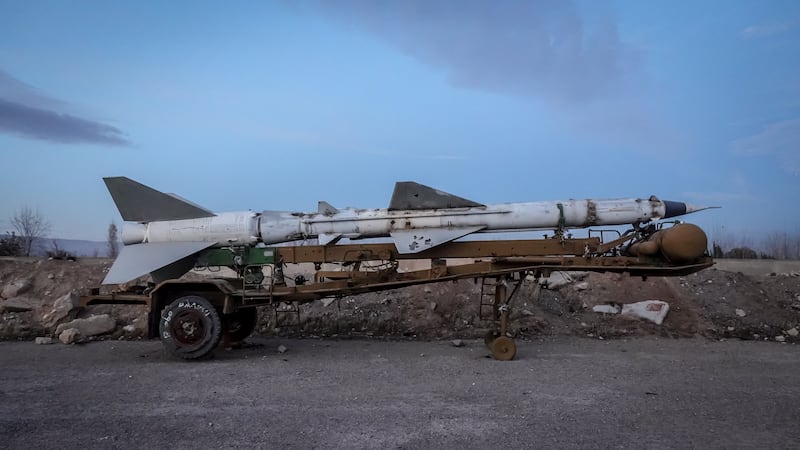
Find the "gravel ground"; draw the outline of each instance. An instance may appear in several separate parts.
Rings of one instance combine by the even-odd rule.
[[[760,342],[649,338],[607,341],[560,337],[542,341],[520,342],[517,360],[506,363],[490,360],[481,341],[466,341],[464,347],[454,347],[448,342],[390,342],[374,340],[303,340],[251,339],[254,345],[241,350],[219,351],[212,361],[186,362],[169,359],[158,341],[125,342],[108,341],[76,346],[39,346],[29,342],[0,342],[0,447],[9,448],[495,448],[551,447],[566,448],[796,448],[800,435],[800,351],[797,345]],[[275,352],[280,343],[288,347],[287,353]]]

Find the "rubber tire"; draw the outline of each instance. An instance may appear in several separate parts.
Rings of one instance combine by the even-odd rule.
[[[257,325],[258,317],[257,311],[254,306],[249,308],[242,308],[231,314],[226,314],[222,315],[223,337],[226,343],[235,343],[240,342],[247,338],[253,331]]]
[[[516,354],[516,346],[513,339],[506,336],[499,336],[492,342],[490,347],[492,355],[496,360],[505,361],[512,360]]]
[[[207,299],[194,295],[177,298],[163,310],[159,324],[159,336],[163,345],[173,355],[180,358],[189,360],[202,358],[210,355],[219,343],[222,333],[222,326],[220,317],[215,307]]]

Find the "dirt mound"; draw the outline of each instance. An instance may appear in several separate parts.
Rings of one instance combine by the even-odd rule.
[[[675,337],[705,336],[719,338],[766,339],[797,341],[796,331],[800,328],[800,277],[788,275],[752,276],[712,268],[686,277],[643,279],[613,274],[574,274],[566,276],[566,283],[551,283],[553,289],[540,288],[534,279],[524,282],[512,303],[511,328],[516,335],[523,338],[541,335],[573,335],[600,338],[652,335]],[[261,307],[258,333],[296,336],[385,336],[395,338],[478,338],[494,327],[490,306],[480,306],[481,284],[462,280],[313,302],[299,306],[282,304],[274,308]],[[98,285],[112,262],[107,259],[84,259],[77,261],[53,261],[19,258],[2,258],[0,266],[0,339],[24,339],[52,335],[58,323],[46,320],[58,299],[70,293]],[[146,312],[143,307],[103,305],[80,309],[59,322],[108,313],[117,320],[117,329],[106,338],[139,338],[146,334]],[[592,307],[598,305],[621,305],[644,300],[660,300],[669,303],[669,313],[661,325],[628,316],[592,312]],[[189,273],[189,277],[197,278],[203,274]]]
[[[142,307],[114,305],[101,305],[75,309],[69,314],[64,314],[58,321],[53,321],[52,313],[58,300],[99,285],[112,263],[112,259],[100,258],[88,258],[75,261],[1,257],[0,262],[0,339],[31,339],[37,336],[52,336],[59,324],[77,318],[86,318],[96,315],[109,314],[116,319],[118,328],[107,337],[117,338],[121,337],[136,338],[146,335],[146,313]],[[125,325],[133,325],[125,330]]]

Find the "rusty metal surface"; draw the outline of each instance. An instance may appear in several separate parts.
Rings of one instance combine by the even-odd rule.
[[[307,263],[350,262],[380,260],[388,261],[406,259],[463,258],[539,256],[554,255],[582,255],[597,252],[601,245],[599,237],[561,240],[557,239],[453,242],[415,254],[403,254],[397,251],[394,243],[376,244],[355,244],[328,246],[310,246],[276,247],[277,255],[284,263]]]
[[[671,264],[663,258],[619,255],[617,251],[608,251],[611,243],[617,248],[634,238],[629,234],[607,244],[601,244],[601,238],[518,240],[453,242],[413,255],[399,253],[393,243],[320,246],[275,247],[277,261],[284,263],[351,263],[348,271],[317,271],[311,283],[287,286],[276,273],[267,278],[271,281],[257,288],[245,286],[239,278],[212,278],[200,281],[169,280],[159,284],[150,293],[153,298],[160,295],[167,297],[174,291],[208,291],[226,312],[233,312],[237,307],[271,303],[275,301],[295,301],[304,302],[326,297],[351,295],[429,283],[467,278],[500,278],[515,275],[547,276],[550,272],[563,270],[626,273],[635,276],[666,276],[685,275],[713,266],[713,259],[704,256],[682,265]],[[93,295],[81,297],[82,304],[110,303],[151,304],[148,295],[134,295],[130,292],[101,295]],[[396,261],[402,259],[426,259],[431,261],[431,269],[398,273]],[[390,261],[379,270],[360,268],[363,261]],[[473,259],[472,263],[448,266],[445,258],[462,258]]]

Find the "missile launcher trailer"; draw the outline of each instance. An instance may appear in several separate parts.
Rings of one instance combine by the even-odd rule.
[[[413,182],[397,182],[388,209],[338,209],[321,200],[317,212],[251,211],[215,213],[172,194],[166,194],[122,176],[103,179],[125,222],[121,236],[125,245],[103,281],[103,285],[120,285],[149,273],[153,285],[101,292],[99,287],[81,299],[84,304],[110,303],[143,304],[149,306],[149,337],[159,337],[170,352],[188,360],[209,355],[223,338],[228,342],[241,341],[253,331],[257,321],[256,306],[288,302],[303,302],[443,281],[470,278],[493,281],[493,316],[499,327],[486,337],[495,359],[513,359],[516,349],[508,333],[508,315],[512,298],[525,278],[537,279],[557,270],[616,272],[645,277],[689,274],[712,265],[705,233],[694,225],[679,223],[663,229],[664,223],[651,222],[708,209],[679,202],[663,201],[654,196],[647,199],[595,199],[486,205]],[[599,236],[576,240],[566,233],[569,228],[634,224],[630,231],[607,243]],[[550,239],[459,241],[464,236],[489,232],[507,233],[542,229],[555,231]],[[233,276],[191,281],[179,279],[193,268],[219,269],[229,267]],[[312,281],[301,277],[289,281],[284,275],[285,264],[313,263],[316,269]],[[405,259],[430,260],[430,269],[407,272],[398,272],[398,261]],[[359,239],[381,237],[392,240],[384,244],[355,244]],[[321,271],[322,263],[340,263],[345,271]],[[274,246],[314,238],[320,245]],[[450,258],[469,259],[469,264],[447,265]],[[379,261],[378,267],[365,263]]]
[[[241,341],[254,330],[257,320],[256,306],[293,302],[302,303],[328,297],[339,297],[422,284],[462,279],[474,279],[493,289],[492,315],[497,326],[487,336],[486,342],[495,358],[501,360],[512,359],[517,351],[509,333],[509,312],[517,290],[526,279],[537,279],[561,270],[625,273],[635,276],[683,276],[711,266],[714,262],[706,253],[705,235],[694,225],[678,223],[658,230],[654,227],[633,230],[605,244],[598,236],[581,239],[554,236],[547,239],[452,242],[415,254],[400,254],[393,243],[270,247],[241,246],[209,249],[199,253],[193,261],[194,268],[216,270],[223,267],[231,269],[237,276],[191,280],[169,279],[157,284],[104,293],[99,288],[81,298],[85,305],[104,303],[143,304],[149,308],[148,334],[150,338],[159,337],[171,354],[181,358],[194,359],[210,355],[223,338],[228,344]],[[630,251],[667,234],[685,233],[689,237],[678,242],[697,241],[692,252],[680,244],[675,248],[660,248],[648,255]],[[284,265],[312,262],[317,269],[312,279],[299,278],[292,280],[282,274]],[[405,259],[429,259],[430,269],[407,272],[398,271],[398,262]],[[338,263],[349,270],[321,271],[323,263]],[[449,258],[458,258],[462,264],[448,265]],[[382,262],[377,267],[367,263],[376,261]],[[464,259],[472,259],[471,263],[463,264]]]

